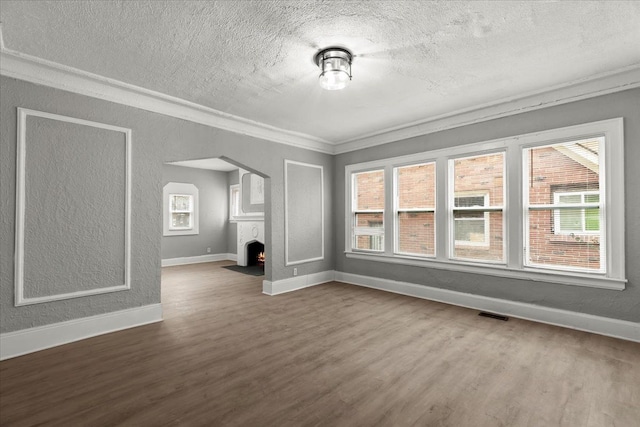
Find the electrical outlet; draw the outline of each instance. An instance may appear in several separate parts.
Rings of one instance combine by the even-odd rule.
[[[211,249],[209,246],[206,250],[207,253],[211,253]]]
[[[293,271],[293,275],[296,276],[297,276],[298,270],[297,272],[297,268],[294,268]]]

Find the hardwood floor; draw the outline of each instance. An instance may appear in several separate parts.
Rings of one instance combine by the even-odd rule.
[[[4,426],[159,426],[164,425],[211,426],[640,426],[640,344],[516,319],[506,322],[478,316],[476,311],[334,282],[274,297],[261,294],[261,279],[221,268],[226,262],[164,268],[162,274],[164,322],[106,335],[0,362],[0,423]]]

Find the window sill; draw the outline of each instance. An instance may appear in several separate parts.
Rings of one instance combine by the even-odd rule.
[[[552,243],[580,244],[582,245],[586,244],[599,245],[599,241],[592,241],[592,239],[597,238],[597,236],[580,234],[570,235],[557,234],[550,237],[548,242]]]
[[[616,290],[625,290],[626,279],[616,279],[594,274],[568,273],[556,271],[544,271],[528,268],[518,269],[510,268],[503,264],[483,265],[470,262],[465,262],[446,260],[428,259],[406,256],[391,256],[380,254],[354,252],[344,251],[347,258],[414,266],[431,268],[509,278],[577,286]]]

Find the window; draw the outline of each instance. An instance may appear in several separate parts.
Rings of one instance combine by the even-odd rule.
[[[488,212],[480,211],[466,211],[458,209],[454,211],[454,230],[456,247],[469,246],[489,246],[489,219]],[[473,208],[488,207],[488,194],[473,196],[454,196],[454,207],[459,208]]]
[[[528,206],[526,244],[526,264],[534,267],[589,272],[606,272],[605,252],[601,247],[601,231],[606,220],[601,217],[601,170],[600,153],[604,150],[606,142],[603,137],[597,137],[529,148],[524,151],[529,173],[525,190],[528,195],[525,201]]]
[[[240,215],[240,202],[241,204],[240,195],[240,185],[236,184],[229,187],[229,217],[230,221],[235,221]]]
[[[346,257],[547,282],[612,289],[624,289],[625,277],[624,190],[624,147],[622,118],[580,125],[345,166],[346,220]]]
[[[599,192],[574,192],[572,193],[554,193],[554,204],[559,207],[566,205],[582,205],[580,206],[592,205],[592,208],[570,209],[559,209],[555,212],[554,223],[554,234],[599,234],[600,229],[599,208]]]
[[[396,193],[395,227],[396,233],[395,252],[401,254],[407,254],[419,256],[435,256],[435,163],[431,162],[414,165],[403,166],[394,168],[395,185]]]
[[[193,216],[193,196],[187,195],[170,194],[170,207],[171,221],[169,229],[172,230],[189,230],[192,228]]]
[[[452,222],[450,226],[453,230],[453,240],[451,258],[474,260],[492,262],[504,262],[504,220],[503,215],[504,193],[504,152],[448,160],[453,183],[451,199]]]
[[[165,185],[163,191],[163,236],[188,235],[199,234],[198,209],[198,189],[193,184],[169,182]]]
[[[385,205],[384,188],[384,170],[376,170],[365,172],[357,173],[353,175],[353,180],[352,219],[352,247],[357,250],[380,251],[384,251],[384,209]]]

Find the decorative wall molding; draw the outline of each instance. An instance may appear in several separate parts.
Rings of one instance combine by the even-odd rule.
[[[223,261],[227,260],[232,261],[236,261],[238,255],[229,253],[221,253],[219,254],[210,254],[188,257],[184,257],[165,259],[162,260],[162,267],[163,267],[192,264],[212,262]]]
[[[310,262],[323,260],[325,252],[324,241],[325,228],[324,199],[324,171],[323,166],[299,162],[285,159],[284,166],[285,181],[284,179],[285,207],[285,266],[297,265]],[[289,166],[290,164],[318,169],[320,170],[320,196],[321,232],[321,239],[320,243],[321,247],[321,252],[320,256],[306,259],[290,261],[289,234],[290,225],[289,224],[290,216],[289,201]]]
[[[547,307],[531,304],[465,293],[410,283],[353,274],[335,271],[335,280],[346,283],[395,293],[479,310],[492,312],[528,320],[574,329],[632,341],[640,342],[640,323],[626,321]]]
[[[4,48],[0,49],[0,74],[14,78],[174,117],[249,136],[329,154],[339,154],[459,127],[603,95],[640,87],[640,64],[540,90],[435,116],[425,118],[419,121],[378,131],[355,138],[334,143],[313,136],[278,128],[226,113],[188,101],[91,73]]]
[[[145,306],[62,322],[53,324],[0,334],[0,361],[30,353],[104,334],[157,322],[162,321],[162,304],[153,304]]]
[[[175,97],[67,66],[22,53],[3,48],[0,51],[0,74],[6,76],[79,94],[88,96],[182,119],[249,136],[324,153],[333,153],[332,143],[316,137],[271,126],[223,112]]]
[[[126,290],[130,290],[131,252],[131,135],[131,129],[44,112],[22,108],[18,108],[17,121],[16,189],[15,276],[14,280],[15,290],[15,305],[20,306],[61,300]],[[27,149],[26,132],[27,120],[29,116],[39,117],[64,122],[104,129],[123,133],[125,138],[125,173],[124,248],[125,261],[124,268],[124,281],[122,285],[30,298],[24,296],[24,272],[26,189],[26,155]]]
[[[640,65],[635,65],[599,75],[507,98],[454,111],[448,113],[426,118],[416,122],[375,132],[352,139],[336,143],[333,153],[340,154],[451,129],[532,111],[640,87]]]
[[[302,289],[320,284],[329,282],[334,280],[335,272],[331,270],[315,273],[307,275],[303,275],[276,281],[263,280],[263,293],[267,295],[273,296]]]

